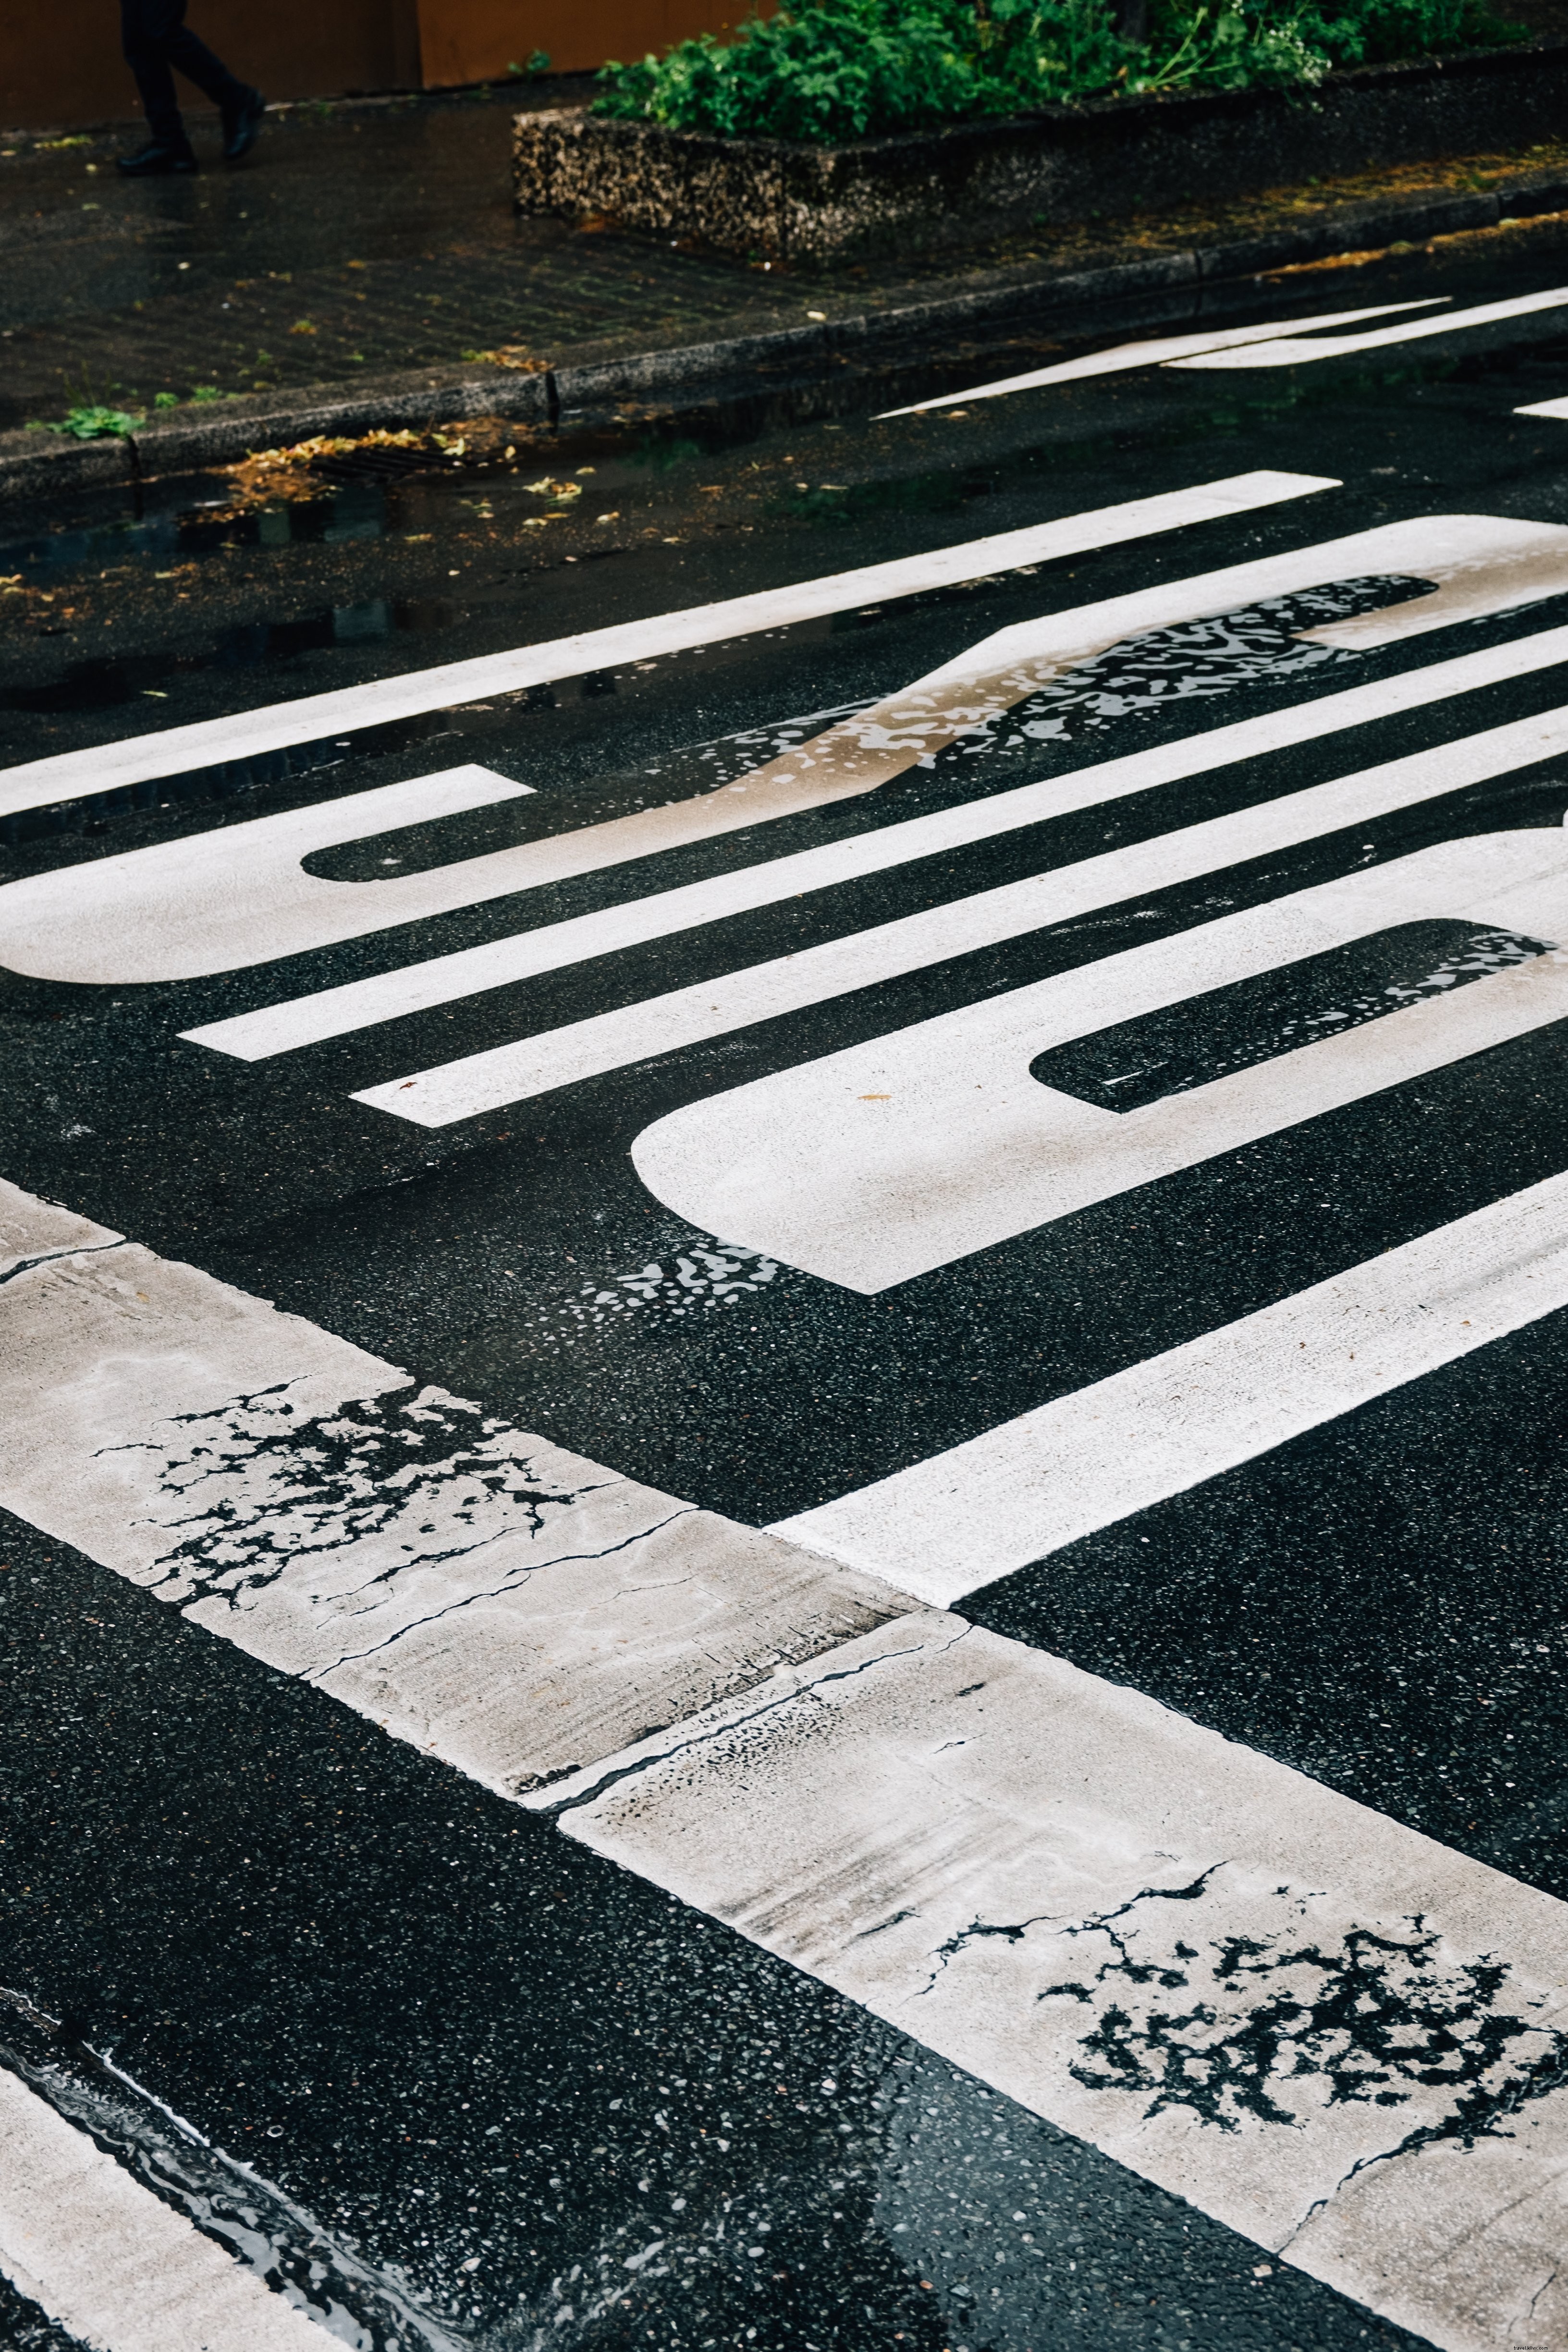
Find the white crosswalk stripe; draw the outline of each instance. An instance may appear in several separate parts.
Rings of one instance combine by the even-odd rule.
[[[846,1564],[896,1579],[921,1598],[944,1605],[1119,1519],[1191,1486],[1568,1305],[1568,1174],[1548,1180],[1247,1317],[1070,1394],[858,1491],[777,1524],[773,1532]]]
[[[4,2068],[0,2068],[0,2271],[54,2321],[93,2352],[325,2352],[334,2337],[207,2238]]]
[[[1528,2306],[1551,2341],[1568,2100],[1542,2056],[1568,2058],[1568,1907],[1376,1816],[1310,1780],[1063,1663],[531,1440],[295,1318],[149,1252],[6,1189],[11,1277],[0,1294],[9,1445],[0,1503],[487,1785],[555,1811],[564,1829],[863,2002],[916,2039],[1295,2263],[1454,2352],[1500,2352]],[[662,1584],[698,1593],[679,1618],[626,1595],[629,1552]],[[654,1707],[668,1728],[624,1748],[615,1738]],[[1340,1997],[1353,1980],[1368,2030],[1346,2032]],[[1176,2029],[1181,2072],[1205,2087],[1173,2091],[1164,2056]],[[917,1539],[900,1548],[910,1580],[932,1580]],[[569,1702],[568,1723],[536,1704],[542,1685]],[[1244,1979],[1226,1967],[1238,1940],[1255,1953]],[[1486,2032],[1466,2038],[1483,1982]],[[1409,2259],[1414,2210],[1430,2252]],[[403,1433],[426,1441],[414,1475]]]

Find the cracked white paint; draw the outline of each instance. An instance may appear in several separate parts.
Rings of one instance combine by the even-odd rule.
[[[7,1280],[26,1266],[71,1253],[116,1246],[123,1237],[75,1213],[0,1181],[0,1283]]]
[[[548,1792],[567,1832],[850,1995],[923,2043],[1269,2249],[1452,2352],[1568,2343],[1568,2293],[1546,2287],[1568,2221],[1568,1908],[1160,1706],[1051,1658],[934,1612],[902,1619]]]
[[[301,1676],[489,1785],[510,1791],[611,1749],[908,1607],[882,1580],[837,1570],[774,1538],[687,1505],[516,1429],[312,1326],[192,1269],[128,1243],[43,1260],[0,1286],[0,1417],[6,1430],[0,1501],[277,1668]],[[69,1243],[80,1225],[1,1187],[0,1234]]]

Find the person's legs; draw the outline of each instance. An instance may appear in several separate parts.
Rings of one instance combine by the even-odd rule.
[[[184,0],[164,0],[170,13],[176,16],[176,23],[162,45],[168,63],[194,84],[228,118],[237,115],[254,94],[183,22]]]
[[[240,81],[184,23],[185,0],[121,0],[123,51],[135,74],[153,136],[151,146],[137,156],[121,160],[121,169],[136,175],[196,168],[175,98],[172,68],[176,68],[220,108],[226,157],[237,161],[255,142],[265,109],[259,92]]]
[[[188,152],[188,142],[180,112],[165,44],[168,34],[178,30],[184,9],[184,0],[121,0],[122,53],[134,76],[153,142],[176,152]]]

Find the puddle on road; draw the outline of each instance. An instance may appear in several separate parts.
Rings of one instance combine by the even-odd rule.
[[[428,634],[450,625],[456,611],[446,600],[382,600],[330,608],[286,621],[247,623],[223,632],[210,651],[198,655],[156,654],[94,658],[70,664],[60,676],[44,684],[0,689],[0,709],[39,714],[105,709],[141,699],[163,699],[158,682],[212,669],[248,669],[293,659],[304,653],[342,646],[375,643],[403,633]]]

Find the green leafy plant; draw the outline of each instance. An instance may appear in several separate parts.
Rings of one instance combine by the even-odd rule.
[[[144,420],[142,414],[99,404],[74,405],[60,421],[30,420],[28,429],[47,431],[85,440],[105,437],[122,437],[131,435]]]
[[[631,64],[610,63],[601,71],[595,111],[683,131],[824,143],[1026,111],[1043,106],[1194,87],[1311,86],[1333,68],[1524,37],[1492,14],[1488,0],[1155,0],[1146,40],[1134,44],[1118,35],[1108,0],[784,0],[773,16],[749,18],[726,45],[707,33]]]

